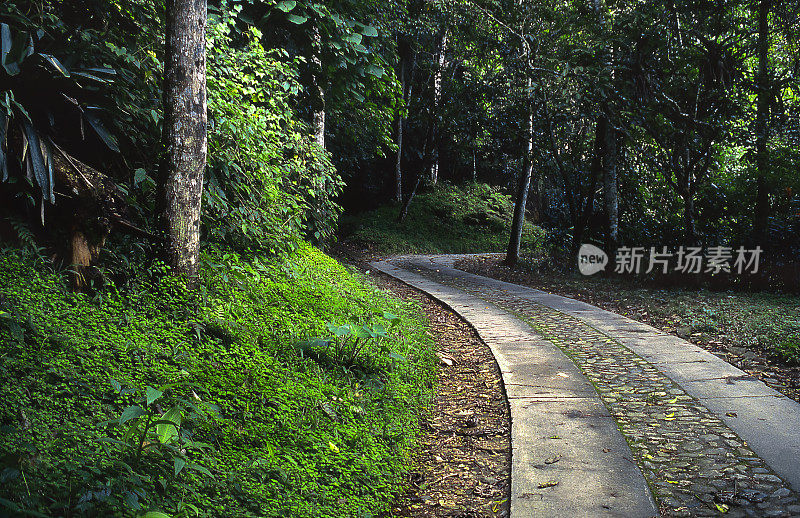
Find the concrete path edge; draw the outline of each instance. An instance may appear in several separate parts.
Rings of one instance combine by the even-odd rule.
[[[533,329],[513,315],[466,292],[440,284],[384,261],[370,263],[372,267],[426,293],[449,307],[471,325],[492,351],[500,368],[511,411],[512,460],[510,513],[512,518],[526,516],[549,517],[609,517],[650,518],[658,514],[654,499],[625,439],[593,387],[569,358],[553,344],[542,339]]]

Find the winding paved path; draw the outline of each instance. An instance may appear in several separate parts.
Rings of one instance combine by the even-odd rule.
[[[457,270],[451,266],[460,256],[403,256],[372,265],[442,301],[468,321],[491,348],[500,366],[512,415],[512,461],[511,518],[532,516],[568,518],[603,516],[627,517],[678,516],[800,516],[800,405],[699,347],[646,325],[575,300]]]

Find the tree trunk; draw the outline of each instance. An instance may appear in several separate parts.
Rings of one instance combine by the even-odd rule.
[[[756,130],[756,148],[757,190],[756,205],[754,213],[753,240],[762,239],[767,230],[769,211],[769,197],[767,181],[769,162],[768,164],[767,146],[769,135],[769,71],[768,67],[769,35],[769,26],[768,19],[771,0],[760,0],[758,8],[759,31],[758,36],[758,64]]]
[[[321,149],[325,149],[325,126],[326,122],[325,103],[325,91],[323,85],[321,53],[322,42],[319,27],[314,25],[311,36],[312,51],[310,58],[312,81],[311,89],[313,114],[312,115],[312,133],[315,141]]]
[[[430,174],[431,185],[437,185],[440,166],[440,144],[441,140],[440,129],[438,126],[438,121],[441,114],[442,84],[442,80],[446,59],[446,54],[448,42],[448,28],[444,28],[442,32],[437,47],[437,65],[434,76],[433,95],[434,95],[432,116],[434,117],[433,148],[433,160],[431,165]]]
[[[694,204],[693,195],[690,193],[684,196],[684,221],[686,236],[686,240],[687,244],[693,246],[697,245],[695,222],[694,215]]]
[[[591,168],[589,188],[585,195],[582,194],[579,198],[574,216],[574,227],[572,247],[572,257],[576,259],[584,237],[585,232],[594,211],[594,204],[597,184],[603,173],[603,158],[606,153],[606,139],[608,131],[608,119],[602,115],[596,122],[595,134],[594,155]]]
[[[613,257],[615,253],[618,241],[618,192],[617,188],[618,136],[617,130],[612,127],[607,131],[605,147],[604,182],[603,188],[604,200],[604,205],[606,217],[606,252]]]
[[[403,223],[406,217],[407,217],[408,211],[417,191],[422,179],[422,175],[419,175],[412,190],[409,194],[406,200],[401,207],[401,209],[398,215],[398,223]]]
[[[473,147],[472,156],[472,180],[473,184],[477,184],[477,149]]]
[[[164,122],[163,137],[165,153],[161,168],[159,185],[162,223],[165,233],[167,261],[177,273],[192,277],[196,276],[199,250],[201,201],[207,150],[206,69],[205,33],[207,10],[207,0],[166,0],[166,38],[164,72]]]
[[[397,117],[396,140],[397,146],[395,170],[395,201],[402,204],[402,169],[403,137],[404,112],[406,105],[406,62],[405,57],[401,51],[399,58],[400,62],[399,73],[402,100],[400,109]]]
[[[529,106],[528,133],[526,140],[526,147],[523,171],[521,172],[516,195],[510,238],[504,263],[509,266],[513,266],[517,263],[519,259],[527,201],[528,191],[529,191],[533,168],[532,153],[534,144],[533,140],[534,118],[533,107]],[[528,77],[527,84],[527,88],[529,92],[532,86],[532,81]]]

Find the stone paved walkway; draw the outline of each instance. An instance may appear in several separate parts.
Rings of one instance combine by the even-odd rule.
[[[528,325],[538,337],[554,345],[569,358],[591,384],[621,433],[659,506],[660,514],[668,516],[800,516],[800,502],[795,475],[800,472],[800,459],[792,448],[797,444],[800,427],[791,427],[800,421],[800,405],[793,405],[753,385],[767,407],[775,400],[789,416],[782,416],[761,433],[750,433],[752,428],[764,425],[759,421],[749,427],[738,425],[740,434],[725,422],[737,420],[737,412],[720,413],[720,399],[727,400],[731,389],[734,397],[748,397],[747,390],[738,386],[698,398],[697,381],[706,382],[706,378],[677,376],[656,361],[650,361],[623,344],[637,331],[636,326],[628,327],[628,334],[614,332],[619,326],[600,330],[583,319],[532,300],[533,290],[450,269],[448,258],[410,257],[392,261],[393,265],[447,288],[459,290],[483,302],[509,313]],[[512,480],[512,516],[565,516],[563,507],[515,505],[521,483],[515,485]],[[749,387],[754,380],[737,375],[727,363],[723,365],[724,372],[706,374],[708,379],[735,386],[741,380]],[[605,512],[590,508],[577,511],[586,516],[604,515],[627,516],[650,512],[642,505]],[[772,465],[760,457],[742,436],[751,435],[750,443],[763,443],[767,457],[774,458]],[[775,439],[762,437],[771,433],[785,437],[783,458],[775,453]],[[688,369],[717,364],[692,356],[682,368]],[[521,381],[518,376],[505,382],[535,387],[542,382],[534,378]],[[538,486],[535,496],[544,502],[549,498],[546,489]],[[529,467],[514,461],[512,469],[528,472]],[[634,480],[624,490],[639,491]],[[691,346],[680,354],[698,353]],[[576,301],[560,297],[562,304]],[[514,448],[514,456],[523,455],[518,448]],[[577,493],[572,498],[581,499],[584,495]],[[395,270],[391,274],[399,277],[400,270]]]

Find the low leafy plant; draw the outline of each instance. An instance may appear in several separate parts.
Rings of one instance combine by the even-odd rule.
[[[202,401],[195,391],[197,387],[181,382],[165,385],[158,388],[147,386],[143,392],[134,388],[124,387],[117,381],[111,378],[111,384],[117,394],[124,399],[134,398],[118,418],[102,422],[100,426],[114,431],[112,435],[99,439],[107,445],[106,452],[124,471],[124,479],[131,487],[124,491],[124,505],[133,510],[143,509],[151,499],[144,488],[154,484],[160,487],[168,498],[158,500],[169,502],[177,491],[181,497],[174,504],[178,512],[190,510],[196,514],[200,511],[194,506],[182,503],[182,496],[188,493],[197,494],[195,484],[183,481],[178,477],[186,469],[211,477],[211,471],[192,460],[196,457],[202,456],[211,446],[192,439],[192,424],[218,412],[216,406]],[[179,389],[189,390],[194,401],[180,397],[176,394]]]
[[[775,348],[776,353],[780,358],[782,360],[789,364],[796,365],[800,365],[800,334],[795,334],[793,335],[787,336],[780,340]]]
[[[338,325],[331,323],[326,324],[327,329],[333,336],[329,338],[318,338],[300,343],[301,351],[325,355],[340,365],[349,366],[354,366],[357,362],[359,355],[367,349],[396,361],[403,361],[407,359],[398,353],[394,352],[386,345],[385,340],[389,338],[391,331],[401,322],[398,316],[388,312],[383,312],[382,317],[389,321],[388,328],[381,324],[367,324],[363,325],[351,324]]]

